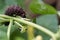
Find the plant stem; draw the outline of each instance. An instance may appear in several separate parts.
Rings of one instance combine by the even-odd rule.
[[[28,40],[32,40],[34,37],[34,28],[32,26],[28,26],[27,29]]]
[[[19,23],[15,21],[13,22],[18,25],[19,28],[20,26],[21,30],[20,32],[23,33],[24,29],[25,31],[24,27],[25,26],[23,26]]]
[[[0,17],[0,20],[7,21],[7,19],[3,18]]]
[[[30,40],[34,39],[34,27],[28,25],[27,30],[28,40]],[[34,19],[31,19],[33,20],[29,20],[33,22]]]
[[[17,22],[15,21],[13,22],[19,26],[19,27],[23,28],[23,26]]]
[[[44,32],[45,33],[52,37],[54,40],[57,40],[55,39],[55,34],[49,30],[39,25],[33,23],[31,22],[25,21],[25,20],[21,20],[21,19],[19,19],[18,18],[16,19],[16,18],[13,18],[15,20],[31,26],[36,28]],[[17,19],[18,19],[18,20]]]
[[[59,24],[58,35],[59,39],[60,37],[60,35],[59,37],[60,33],[60,26]]]
[[[57,39],[60,40],[60,35],[59,37],[60,33],[60,26],[59,24],[59,28],[56,34]]]
[[[60,35],[59,37],[60,33],[60,24],[57,26],[59,26],[58,30],[56,34],[57,39],[60,40]],[[58,22],[60,22],[60,9],[58,12],[58,16],[59,16]]]
[[[51,31],[39,25],[35,24],[31,22],[26,21],[22,19],[17,18],[4,15],[1,15],[0,13],[0,17],[2,17],[15,20],[16,21],[21,22],[28,25],[36,28],[42,31],[50,36],[55,40],[56,40],[56,38],[55,34]]]
[[[57,33],[58,37],[57,35],[58,39],[59,40],[60,40],[60,35],[59,37],[60,33],[60,26],[59,24],[58,35]]]
[[[9,19],[1,18],[0,16],[0,23],[9,21]]]
[[[13,21],[14,20],[10,19],[10,23],[7,30],[7,34],[8,40],[10,40],[10,33],[11,27],[13,23]]]

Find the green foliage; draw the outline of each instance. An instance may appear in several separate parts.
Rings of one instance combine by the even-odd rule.
[[[37,18],[36,19],[36,23],[50,30],[55,33],[56,33],[58,29],[58,25],[56,24],[58,24],[57,17],[54,13],[53,15],[46,15],[40,16]],[[37,35],[38,34],[42,35],[44,40],[49,40],[50,38],[50,37],[42,32],[37,30],[36,33]],[[37,32],[38,32],[39,33],[37,33]]]
[[[0,25],[0,40],[7,40],[7,35],[6,33],[7,29],[6,31],[7,28],[3,26],[5,25]]]
[[[37,18],[36,19],[36,23],[47,28],[56,33],[58,29],[58,25],[56,24],[58,24],[57,15],[53,14],[54,15],[46,15],[40,16]]]
[[[44,26],[46,28],[56,33],[58,29],[58,25],[57,25],[57,18],[56,18],[56,15],[44,15],[40,17],[40,16],[36,18],[36,24],[42,25],[41,26]],[[38,2],[38,0],[35,0],[35,1],[33,0],[32,3],[30,4],[30,8],[33,13],[38,13],[38,14],[55,14],[56,13],[56,10],[52,7],[50,5],[47,4],[41,3],[41,1]],[[4,8],[7,8],[5,6],[10,6],[10,5],[18,5],[21,6],[22,8],[24,8],[24,0],[0,0],[0,14],[4,14],[5,10]],[[17,25],[13,25],[11,30],[11,40],[27,40],[27,33],[26,32],[25,33],[21,33],[20,30],[19,31]],[[0,24],[0,40],[7,40],[7,26],[5,26]],[[49,40],[50,39],[50,36],[47,35],[48,35],[36,29],[36,30],[34,30],[35,33],[34,33],[35,35],[39,35],[39,34],[42,35],[44,40]],[[41,3],[41,4],[40,3]],[[43,9],[44,8],[44,9]]]
[[[38,14],[56,14],[57,12],[53,7],[47,4],[46,4],[41,0],[34,0],[30,3],[29,8],[33,13]]]
[[[0,10],[4,8],[3,7],[5,6],[5,0],[0,0]]]

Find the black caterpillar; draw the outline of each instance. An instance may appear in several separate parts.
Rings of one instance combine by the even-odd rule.
[[[19,16],[25,18],[26,18],[26,15],[22,8],[18,6],[12,6],[8,7],[5,13],[5,15],[11,16],[14,17]],[[5,26],[8,26],[9,24],[9,22],[4,22]]]

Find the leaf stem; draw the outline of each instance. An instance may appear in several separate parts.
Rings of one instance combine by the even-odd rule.
[[[7,34],[8,40],[10,40],[10,33],[13,22],[13,21],[14,20],[10,19],[10,23],[7,30]]]
[[[17,22],[15,21],[13,22],[19,26],[19,27],[23,28],[23,26]]]
[[[1,18],[0,16],[0,23],[9,21],[9,19]]]
[[[28,40],[32,40],[34,37],[34,28],[32,26],[28,26],[27,29]]]
[[[59,37],[60,33],[60,26],[59,24],[59,28],[56,34],[57,39],[60,39],[60,35]]]
[[[53,38],[53,40],[56,40],[56,38],[55,34],[51,31],[41,26],[31,22],[26,21],[22,19],[17,18],[4,15],[1,15],[0,13],[0,17],[2,17],[12,19],[16,21],[21,22],[28,25],[38,29],[42,31],[47,34]]]
[[[55,34],[49,30],[39,25],[35,24],[31,22],[25,21],[25,20],[19,19],[18,18],[16,19],[16,18],[13,18],[14,20],[24,23],[25,24],[29,25],[38,29],[49,35],[50,36],[55,40]],[[18,20],[17,20],[18,19]]]

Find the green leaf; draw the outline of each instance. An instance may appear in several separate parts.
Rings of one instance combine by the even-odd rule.
[[[57,15],[44,15],[42,16],[41,16],[37,18],[36,19],[36,23],[49,29],[54,32],[56,32],[58,29],[58,24]]]
[[[0,40],[5,40],[6,39],[7,40],[7,30],[8,26],[7,26],[0,24]],[[16,25],[12,25],[11,31],[11,35],[12,33],[15,34],[13,33],[16,29],[17,30],[18,27]],[[15,37],[14,39],[16,39]],[[20,36],[19,35],[19,37],[20,37]],[[13,37],[12,36],[12,38],[13,38]]]
[[[0,24],[0,40],[7,40],[7,35],[6,30],[7,28],[2,25],[2,27]]]
[[[27,36],[26,33],[21,33],[19,29],[16,29],[11,35],[11,40],[27,40]]]
[[[55,33],[56,33],[58,29],[58,24],[57,17],[54,13],[53,15],[46,15],[40,16],[36,18],[36,22],[37,24],[42,26],[46,28]],[[50,38],[48,35],[38,30],[35,32],[38,36],[38,34],[42,35],[44,40],[49,40]]]
[[[0,10],[4,8],[5,6],[5,0],[0,0]]]
[[[26,1],[24,0],[16,0],[17,4],[18,5],[22,7],[23,8],[25,8],[24,2]]]
[[[16,0],[5,0],[6,6],[17,5],[17,4]]]
[[[7,37],[6,32],[0,30],[0,40],[7,40]]]
[[[29,8],[33,13],[38,14],[56,14],[57,13],[56,9],[55,9],[51,6],[45,3],[41,0],[34,0],[30,3]]]
[[[17,5],[22,7],[23,9],[24,7],[24,0],[5,0],[6,6]]]

